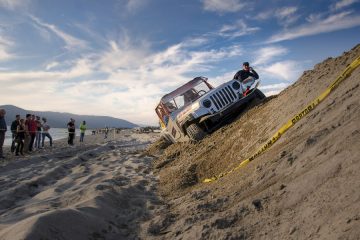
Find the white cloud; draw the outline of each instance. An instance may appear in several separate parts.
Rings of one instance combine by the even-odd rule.
[[[89,56],[85,56],[82,58],[73,61],[72,66],[70,70],[65,72],[67,78],[71,78],[82,77],[90,76],[92,74],[96,71],[96,62],[95,64],[92,60],[92,56],[90,54]]]
[[[238,11],[247,5],[241,2],[241,0],[202,0],[204,7],[205,10],[209,11],[220,12],[220,13],[227,12],[234,12]]]
[[[17,83],[21,84],[25,82],[43,81],[47,83],[50,82],[55,82],[70,81],[75,78],[81,77],[85,77],[95,73],[95,67],[91,59],[86,56],[85,57],[70,62],[70,68],[60,71],[59,70],[55,71],[51,71],[51,65],[59,65],[55,62],[49,64],[50,66],[49,71],[41,71],[43,70],[35,71],[27,71],[17,72],[13,71],[7,72],[0,72],[0,80],[2,84],[7,83],[14,83],[11,85],[16,85]]]
[[[264,91],[263,92],[267,97],[279,94],[283,89],[276,89],[278,90]]]
[[[49,81],[55,81],[61,79],[65,79],[66,77],[66,73],[64,72],[55,72],[35,71],[25,71],[23,72],[0,72],[0,80],[3,84],[6,82],[10,82],[14,83],[11,85],[15,86],[16,82],[21,83],[30,81],[32,82],[36,80],[40,80],[48,82]]]
[[[287,53],[288,51],[286,48],[278,46],[268,46],[270,47],[265,47],[260,49],[256,51],[256,54],[254,62],[251,64],[256,65],[265,64],[269,64],[269,61],[272,61],[273,63],[273,59],[279,56],[281,56]]]
[[[133,12],[137,10],[145,5],[147,1],[145,0],[128,0],[127,5],[126,3],[126,7],[129,12]]]
[[[72,36],[59,29],[57,26],[50,24],[44,22],[38,18],[30,15],[29,17],[33,20],[34,23],[38,25],[37,27],[42,27],[51,32],[64,41],[66,45],[65,48],[69,50],[82,49],[87,48],[87,42],[85,41]],[[41,32],[42,36],[45,32]]]
[[[276,11],[276,16],[282,19],[284,19],[290,17],[295,13],[296,13],[297,9],[297,7],[283,7],[285,8],[281,8]]]
[[[325,13],[312,13],[314,14],[310,14],[307,18],[306,16],[306,21],[310,22],[311,23],[315,23],[321,21],[322,18],[324,17]]]
[[[233,79],[233,78],[235,74],[235,72],[228,72],[226,73],[225,73],[221,75],[211,78],[209,82],[215,87],[219,86],[219,85],[232,79]]]
[[[148,52],[146,44],[135,46],[133,46],[130,40],[125,38],[118,42],[112,41],[114,40],[109,41],[109,48],[104,52],[99,55],[99,62],[101,70],[105,72],[114,72],[124,70],[136,69],[140,67],[140,66],[147,56],[147,52]]]
[[[346,11],[348,12],[342,12],[328,17],[324,19],[317,19],[312,17],[310,23],[298,26],[291,29],[287,29],[279,33],[272,36],[267,42],[270,43],[278,42],[286,40],[289,40],[301,37],[320,34],[323,33],[335,31],[343,29],[351,28],[356,26],[360,26],[360,16],[355,14],[351,15],[352,12]]]
[[[145,42],[137,43],[126,36],[118,41],[108,40],[108,49],[84,56],[78,59],[65,62],[51,61],[44,64],[46,71],[26,71],[0,72],[0,80],[2,84],[3,98],[15,105],[36,110],[52,110],[72,112],[83,114],[89,114],[89,109],[96,115],[109,115],[129,120],[138,123],[149,123],[156,124],[156,117],[154,109],[161,96],[190,80],[187,74],[199,72],[200,76],[212,68],[213,64],[227,58],[242,55],[242,47],[235,45],[218,49],[200,50],[194,47],[206,43],[206,39],[189,39],[169,47],[159,52],[150,51],[149,44]],[[30,97],[37,87],[47,85],[39,93],[42,99],[47,99],[47,105],[39,103],[39,99]],[[26,91],[17,90],[22,88],[26,85]],[[86,101],[86,108],[83,107]],[[28,97],[32,99],[27,101]]]
[[[289,87],[289,83],[276,83],[278,84],[273,84],[261,86],[261,89],[264,90],[270,90],[279,89],[283,89],[287,87],[288,85]]]
[[[248,27],[246,23],[242,20],[238,20],[235,24],[231,25],[224,25],[217,34],[223,37],[228,37],[233,38],[251,34],[261,29],[257,27]]]
[[[2,61],[6,61],[11,59],[15,57],[14,55],[10,53],[10,48],[11,48],[13,44],[12,41],[11,41],[3,36],[0,35],[0,62]],[[1,30],[0,33],[1,35]]]
[[[254,19],[261,21],[269,19],[273,17],[274,17],[274,11],[272,10],[269,10],[261,12],[254,16]]]
[[[285,60],[287,61],[282,61],[263,67],[260,68],[262,73],[269,76],[270,77],[276,79],[283,80],[291,82],[295,80],[299,77],[303,70],[302,66],[298,62],[289,60]]]
[[[161,81],[161,79],[167,76],[180,76],[187,73],[195,71],[206,71],[211,67],[211,63],[227,58],[240,55],[242,53],[240,46],[234,45],[229,47],[217,49],[212,49],[204,51],[198,50],[190,50],[193,44],[189,44],[189,40],[181,43],[170,46],[162,51],[157,53],[151,53],[146,44],[141,45],[125,41],[121,41],[121,44],[111,41],[110,44],[110,48],[100,56],[100,61],[99,61],[102,71],[118,75],[122,73],[122,79],[126,80],[130,78],[134,78],[134,81],[140,81],[144,79],[155,79]]]
[[[145,9],[145,7],[149,2],[149,0],[115,0],[115,4],[114,6],[116,10],[121,16],[126,17],[129,15],[131,15],[139,13],[140,11]]]
[[[264,85],[265,86],[260,85],[259,89],[267,96],[275,95],[282,91],[284,89],[288,86],[289,86],[289,83],[280,83],[276,84]]]
[[[37,24],[32,24],[32,27],[36,29],[35,30],[39,33],[42,38],[43,39],[47,41],[47,42],[51,42],[51,38],[52,34],[47,28],[44,28],[44,27]]]
[[[259,21],[262,21],[273,18],[276,18],[279,23],[280,24],[286,27],[290,25],[295,23],[300,17],[297,13],[298,11],[298,7],[292,6],[288,6],[290,7],[284,7],[276,9],[272,9],[260,12],[252,18],[255,19]]]
[[[197,37],[195,38],[190,38],[182,42],[182,46],[185,47],[197,47],[205,44],[208,43],[209,39],[208,39],[204,37]]]
[[[275,13],[275,16],[278,20],[280,24],[286,27],[294,23],[298,20],[300,16],[296,14],[296,13],[298,9],[297,7],[286,7],[278,9],[277,9]]]
[[[359,0],[342,0],[340,1],[339,1],[335,3],[330,6],[330,9],[334,11],[342,9],[351,5],[357,2],[359,2]]]
[[[29,5],[30,1],[28,0],[0,0],[0,7],[10,10],[13,10],[21,8],[25,8]]]
[[[51,62],[47,64],[46,63],[45,69],[48,70],[49,70],[59,65],[59,62],[53,61],[55,62]]]

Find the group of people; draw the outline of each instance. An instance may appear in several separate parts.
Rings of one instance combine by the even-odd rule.
[[[68,145],[72,146],[74,145],[75,131],[76,127],[75,126],[75,119],[71,118],[67,125],[68,131]],[[87,130],[86,121],[83,121],[80,125],[79,127],[80,131],[80,142],[84,142],[84,139],[86,128]]]
[[[44,117],[37,116],[30,114],[26,114],[25,119],[18,115],[15,116],[15,119],[12,123],[10,128],[12,136],[11,151],[13,153],[17,156],[22,155],[25,153],[31,152],[35,149],[40,149],[44,148],[46,138],[49,138],[50,148],[53,144],[53,139],[49,132],[50,126],[47,122],[47,119]],[[3,146],[5,138],[5,134],[7,130],[7,125],[5,119],[6,112],[4,109],[0,109],[0,158],[5,158],[3,152]],[[70,122],[67,124],[68,130],[68,145],[74,145],[75,131],[75,120],[70,118]],[[84,142],[84,138],[87,127],[85,120],[79,125],[80,131],[80,142]]]
[[[50,142],[50,146],[52,146],[52,138],[49,132],[50,127],[45,117],[41,118],[37,116],[30,114],[26,114],[25,119],[18,115],[15,116],[15,119],[12,123],[10,128],[12,135],[11,152],[18,156],[28,152],[32,152],[35,148],[40,149],[44,147],[45,139],[48,138]],[[4,158],[3,151],[3,147],[5,136],[5,132],[7,131],[7,127],[5,119],[6,112],[4,109],[0,109],[0,158]]]

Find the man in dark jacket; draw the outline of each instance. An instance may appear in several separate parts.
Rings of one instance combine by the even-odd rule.
[[[11,125],[12,139],[11,152],[13,153],[15,151],[16,135],[17,131],[17,127],[19,124],[20,119],[20,115],[16,115],[16,119],[13,121]]]
[[[7,131],[7,127],[5,119],[6,111],[4,109],[0,109],[0,159],[1,159],[5,158],[3,154],[3,146],[5,138],[5,132]]]
[[[71,118],[69,123],[67,124],[68,130],[68,144],[72,146],[73,144],[74,146],[73,140],[74,142],[75,134],[75,120]]]
[[[253,68],[249,66],[249,62],[244,62],[243,65],[243,69],[239,71],[234,75],[234,79],[239,80],[241,82],[242,82],[250,76],[255,78],[256,79],[260,78],[259,77],[259,76],[255,70],[253,70]]]

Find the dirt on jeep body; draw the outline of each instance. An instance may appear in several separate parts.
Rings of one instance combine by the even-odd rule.
[[[179,143],[167,146],[159,142],[150,149],[151,154],[160,156],[153,164],[160,178],[160,192],[169,204],[168,212],[159,213],[159,217],[149,223],[149,229],[159,228],[149,236],[155,239],[348,239],[357,239],[360,235],[360,104],[360,67],[355,70],[350,77],[346,79],[316,108],[289,130],[269,149],[245,167],[228,175],[213,183],[202,183],[203,179],[217,175],[232,168],[251,155],[261,146],[284,124],[326,89],[349,64],[360,56],[360,44],[338,58],[329,58],[303,74],[295,83],[284,90],[278,95],[267,99],[241,114],[236,121],[220,129],[200,142]]]

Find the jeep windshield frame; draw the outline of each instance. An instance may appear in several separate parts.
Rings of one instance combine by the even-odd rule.
[[[182,106],[177,106],[180,104],[179,101],[174,100],[178,97],[182,95],[191,89],[196,89],[197,86],[203,83],[207,88],[207,92],[214,88],[212,85],[207,82],[207,78],[203,77],[197,77],[178,88],[168,94],[164,95],[161,99],[159,104],[158,105],[155,110],[159,118],[160,122],[162,122],[166,127],[167,123],[167,120],[170,114],[173,112],[183,108],[188,105],[194,100],[195,100],[202,96],[200,96],[195,99],[195,97],[192,101],[182,104]],[[171,107],[169,106],[174,105]],[[201,91],[197,92],[198,93]]]
[[[160,103],[161,101],[164,105],[165,104],[169,102],[174,102],[174,99],[179,96],[182,95],[187,92],[191,89],[193,88],[193,89],[200,84],[204,82],[207,87],[207,91],[209,91],[214,88],[212,85],[207,82],[207,78],[201,77],[197,77],[173,91],[168,94],[167,94],[161,98]],[[183,107],[181,107],[175,106],[179,109]],[[177,104],[176,101],[175,104]]]
[[[183,107],[188,104],[188,103],[198,99],[200,97],[198,94],[201,90],[205,91],[205,93],[209,91],[214,88],[212,85],[207,82],[207,78],[201,77],[197,77],[171,92],[171,93],[167,94],[161,98],[160,102],[164,104],[170,103],[174,104],[175,103],[177,109],[179,109]],[[184,96],[184,95],[189,97],[189,102],[182,104],[180,104],[178,97],[180,96]],[[201,84],[204,88],[199,87]],[[198,95],[198,96],[194,96],[194,95]]]

